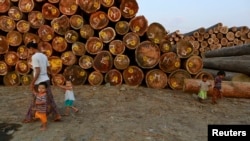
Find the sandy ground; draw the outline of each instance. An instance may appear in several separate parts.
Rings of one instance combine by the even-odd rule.
[[[210,105],[211,97],[204,103],[199,103],[195,94],[184,93],[181,91],[175,91],[168,89],[154,89],[143,87],[131,87],[126,85],[116,86],[101,85],[101,86],[84,86],[75,86],[75,93],[76,99],[75,106],[81,110],[77,113],[71,113],[70,116],[63,117],[61,122],[53,122],[51,117],[49,117],[48,128],[46,131],[39,131],[40,121],[26,124],[21,123],[27,110],[31,96],[28,87],[21,86],[15,87],[0,87],[0,115],[0,126],[1,130],[0,135],[0,141],[91,141],[207,141],[207,124],[250,124],[250,100],[246,99],[224,98],[218,101],[217,105]],[[53,87],[53,93],[57,104],[62,114],[63,112],[63,106],[64,94],[62,90],[57,87]]]

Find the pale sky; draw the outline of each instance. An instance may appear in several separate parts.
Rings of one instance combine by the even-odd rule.
[[[248,26],[250,29],[250,0],[136,0],[139,6],[139,10],[137,15],[144,15],[148,21],[149,24],[153,22],[157,22],[163,25],[167,31],[173,32],[179,29],[181,33],[186,33],[197,29],[201,27],[207,28],[216,24],[220,22],[224,25],[230,27],[235,26],[239,27],[240,26]]]

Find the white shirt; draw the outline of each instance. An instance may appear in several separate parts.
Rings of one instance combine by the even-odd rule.
[[[47,68],[49,65],[48,59],[46,55],[42,53],[35,53],[32,57],[31,66],[32,64],[33,71],[33,75],[35,75],[35,68],[38,67],[40,68],[40,73],[37,80],[36,79],[35,84],[40,84],[38,83],[43,82],[49,80],[49,78],[47,72]]]
[[[68,100],[75,100],[74,94],[73,90],[66,90],[65,93],[65,101]]]

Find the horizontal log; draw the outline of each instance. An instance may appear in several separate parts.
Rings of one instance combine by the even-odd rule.
[[[86,47],[86,51],[90,54],[95,55],[100,51],[103,49],[103,43],[101,39],[97,37],[89,37],[86,42],[85,47]]]
[[[160,58],[159,64],[159,68],[165,72],[168,73],[170,73],[178,69],[180,69],[181,65],[181,60],[177,55],[175,52],[169,52],[162,54]]]
[[[15,21],[10,17],[8,16],[2,15],[4,16],[0,16],[0,29],[5,32],[9,32],[15,29],[16,27]]]
[[[207,69],[203,69],[193,77],[196,79],[202,79],[203,76],[206,75],[208,76],[208,80],[214,80],[214,77],[217,75],[212,73],[211,72],[206,70]],[[216,73],[217,73],[217,72],[216,71]]]
[[[53,85],[57,85],[55,86],[60,85],[64,85],[66,80],[63,74],[54,74],[56,75],[52,75],[52,80],[51,78],[52,84]]]
[[[188,41],[182,40],[181,40],[177,42],[176,46],[173,47],[176,49],[174,49],[179,57],[182,58],[187,58],[191,56],[192,54],[193,56],[193,53],[194,49],[192,44]]]
[[[98,11],[96,12],[95,12],[90,15],[90,19],[89,22],[92,28],[98,30],[99,30],[107,26],[109,22],[109,17],[108,19],[107,13],[106,13],[103,11]]]
[[[83,39],[87,39],[94,36],[94,30],[89,24],[85,24],[81,27],[80,31],[80,35]]]
[[[28,13],[32,11],[34,8],[35,4],[34,0],[19,0],[18,5],[18,6],[21,12],[22,11],[24,13]]]
[[[115,22],[119,21],[121,18],[121,12],[119,8],[115,6],[113,6],[109,8],[107,14],[108,17],[110,21]]]
[[[147,85],[147,87],[152,88],[158,89],[162,89],[166,87],[168,83],[168,78],[166,73],[159,69],[153,69],[149,71],[146,74],[145,80]]]
[[[157,44],[163,43],[162,42],[164,39],[167,33],[167,32],[162,24],[155,22],[153,23],[151,23],[148,27],[147,31],[146,32],[148,39]]]
[[[101,72],[102,73],[106,73],[110,70],[112,69],[113,65],[113,58],[110,52],[108,51],[102,51],[98,52],[96,56],[94,58],[93,64],[93,68],[97,71]]]
[[[25,45],[28,45],[26,44],[30,42],[33,41],[31,42],[35,41],[36,43],[40,42],[40,38],[37,34],[29,32],[27,32],[23,34],[23,41]]]
[[[106,84],[107,83],[108,83],[113,86],[121,85],[123,81],[122,73],[118,70],[117,69],[113,69],[111,70],[106,73],[104,79]]]
[[[114,64],[115,68],[119,70],[123,70],[127,68],[130,64],[130,60],[128,56],[124,54],[119,54],[115,56],[114,60]]]
[[[55,18],[51,21],[51,25],[54,30],[54,32],[60,35],[65,35],[65,34],[70,28],[70,23],[69,18],[65,15],[61,15],[60,17],[56,18]]]
[[[116,0],[100,0],[101,5],[105,7],[110,7],[114,5],[115,1]]]
[[[79,37],[79,35],[77,31],[73,30],[67,30],[65,33],[64,37],[68,44],[69,43],[73,43],[77,41],[78,41]]]
[[[71,15],[75,14],[78,8],[78,5],[76,4],[76,0],[70,0],[72,1],[66,0],[60,0],[59,4],[59,8],[60,12],[64,15]]]
[[[11,4],[10,0],[3,0],[5,1],[1,1],[0,4],[0,13],[4,13],[8,11],[10,9],[11,5]]]
[[[137,48],[138,47],[140,43],[140,39],[139,35],[133,32],[129,32],[123,36],[123,42],[124,42],[126,47],[129,49],[133,50]]]
[[[109,49],[110,53],[114,55],[123,54],[125,50],[125,45],[123,41],[121,40],[114,40],[110,42],[109,45]]]
[[[10,46],[16,46],[14,47],[21,45],[22,41],[23,41],[22,38],[22,34],[19,32],[14,30],[9,32],[8,32],[6,36],[6,38]]]
[[[148,22],[145,16],[141,15],[142,16],[136,16],[129,21],[129,27],[132,32],[136,33],[140,36],[143,36],[146,32],[148,28]]]
[[[121,0],[120,8],[122,16],[127,19],[132,18],[136,15],[139,9],[139,8],[138,4],[136,0]]]
[[[212,57],[220,57],[233,56],[246,55],[250,55],[250,44],[243,44],[245,45],[235,46],[224,48],[223,48],[216,50],[205,52],[204,56],[207,58]]]
[[[118,21],[115,25],[115,29],[117,33],[117,34],[122,35],[124,35],[128,33],[129,29],[129,22],[125,21]]]
[[[51,56],[49,57],[48,58],[49,63],[50,65],[50,70],[52,70],[48,73],[53,74],[57,74],[62,70],[63,64],[61,58],[58,56]]]
[[[3,76],[7,74],[9,70],[9,69],[5,61],[0,61],[0,75]]]
[[[185,69],[191,74],[196,74],[202,70],[203,66],[203,61],[201,57],[199,56],[194,56],[196,55],[192,56],[191,56],[185,60],[183,64]]]
[[[19,8],[15,6],[11,6],[8,11],[8,16],[12,18],[13,20],[18,21],[22,19],[24,14],[21,12]]]
[[[88,77],[88,81],[90,84],[90,85],[94,86],[98,86],[102,84],[104,77],[103,79],[103,74],[101,72],[97,71],[94,71],[90,73]]]
[[[123,72],[123,78],[125,82],[125,84],[129,85],[130,86],[137,86],[141,85],[142,82],[144,78],[144,74],[141,68],[140,68],[136,66],[130,66],[126,68]]]
[[[22,86],[29,86],[31,84],[33,77],[31,74],[26,74],[28,75],[23,75],[19,76],[22,78],[20,78],[20,82]]]
[[[76,55],[71,51],[66,51],[62,53],[60,58],[61,58],[63,65],[70,66],[75,64],[77,60]]]
[[[38,48],[40,48],[43,53],[48,57],[50,57],[51,56],[53,52],[52,45],[51,46],[50,42],[46,42],[42,41],[38,43]]]
[[[28,13],[28,20],[29,22],[31,27],[37,29],[41,26],[44,25],[45,21],[44,17],[43,16],[41,11],[32,11]]]
[[[224,97],[244,98],[250,98],[250,84],[249,82],[245,82],[227,81],[222,81],[222,88],[221,90]],[[186,92],[198,93],[199,89],[199,84],[201,80],[197,79],[184,79],[184,82],[183,91]],[[210,87],[208,92],[208,96],[209,94],[211,97],[213,87]],[[213,81],[210,80],[210,81],[213,85]]]
[[[81,15],[76,14],[71,16],[70,17],[69,22],[70,20],[70,25],[73,29],[77,30],[81,29],[85,22],[85,21]]]
[[[4,74],[3,81],[4,85],[7,86],[16,86],[20,85],[20,81],[21,83],[20,79],[20,75],[15,71],[12,71],[8,72],[5,76]]]
[[[66,40],[64,40],[66,39],[60,36],[57,36],[53,38],[52,42],[52,46],[53,50],[57,51],[58,52],[64,52],[67,48],[68,45]]]
[[[54,18],[58,18],[60,16],[60,12],[58,8],[54,5],[50,3],[44,3],[42,7],[42,14],[44,18],[44,19],[49,20],[53,20]]]
[[[41,25],[38,30],[38,35],[42,41],[51,41],[53,39],[54,35],[54,31],[52,27],[48,25]]]
[[[163,40],[161,41],[159,46],[162,53],[166,53],[172,51],[172,46],[169,40]]]
[[[85,44],[82,42],[76,41],[78,42],[74,42],[72,45],[72,49],[71,49],[74,55],[79,56],[81,56],[85,54],[86,53]]]
[[[93,13],[99,10],[101,6],[100,0],[86,0],[88,1],[84,0],[78,0],[78,4],[81,9],[85,12],[89,14]]]
[[[116,32],[115,32],[114,28],[110,27],[106,27],[104,28],[101,30],[100,30],[98,34],[99,34],[99,38],[101,39],[103,43],[108,43],[112,41],[115,37],[116,36]]]
[[[84,69],[77,65],[70,65],[72,66],[68,66],[64,69],[63,74],[66,80],[71,80],[71,81],[73,85],[81,85],[85,83],[87,79],[88,76],[87,73]]]
[[[171,89],[176,90],[182,90],[184,85],[184,79],[192,78],[191,77],[191,76],[187,71],[182,69],[177,69],[179,70],[176,70],[171,73],[170,74],[168,78],[168,85],[169,85]]]
[[[249,75],[250,73],[250,60],[240,60],[230,59],[219,57],[215,57],[213,58],[203,58],[203,66],[206,68],[221,70],[236,72],[244,73]]]
[[[30,65],[29,65],[27,60],[21,60],[17,61],[17,62],[15,66],[15,72],[16,70],[18,74],[23,75],[29,74],[30,70]]]
[[[21,20],[17,22],[16,25],[17,31],[19,31],[21,33],[25,33],[29,31],[30,30],[30,26],[32,26],[29,24],[31,23],[25,20]]]
[[[8,51],[4,56],[4,61],[5,61],[7,65],[11,66],[15,66],[16,64],[19,60],[19,58],[17,52],[13,51]]]
[[[79,58],[78,62],[79,66],[84,69],[88,69],[93,67],[93,58],[91,56],[87,55],[83,55]]]

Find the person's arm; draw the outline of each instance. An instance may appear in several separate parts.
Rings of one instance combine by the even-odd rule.
[[[39,76],[41,69],[40,71],[40,67],[34,67],[36,68],[32,71],[34,71],[34,75],[30,85],[31,90],[35,89],[34,88],[35,83]]]
[[[73,88],[71,87],[70,87],[62,85],[58,85],[59,87],[65,90],[71,90]]]

